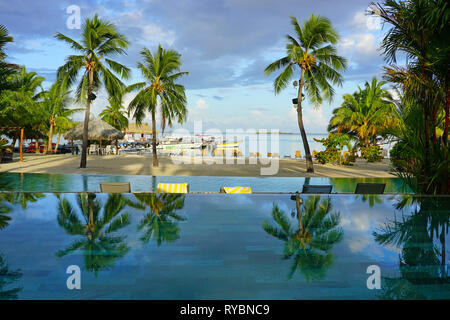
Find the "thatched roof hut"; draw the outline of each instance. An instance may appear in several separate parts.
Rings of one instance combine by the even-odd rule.
[[[91,115],[90,117],[88,129],[88,140],[108,140],[121,139],[124,137],[124,133],[123,133],[110,125],[99,118],[96,118]],[[65,140],[81,140],[83,135],[83,130],[84,124],[83,122],[68,131],[64,135]]]
[[[133,123],[129,123],[129,126],[124,130],[126,133],[145,134],[152,134],[152,126],[146,123],[139,124]],[[158,130],[156,130],[157,135],[158,134]]]

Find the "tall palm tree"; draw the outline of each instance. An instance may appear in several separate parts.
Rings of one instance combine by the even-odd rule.
[[[344,95],[344,101],[341,106],[333,110],[333,114],[329,124],[328,131],[348,134],[358,139],[360,147],[366,147],[376,143],[377,137],[384,135],[392,128],[394,128],[399,124],[398,115],[391,95],[383,86],[387,83],[383,81],[378,81],[375,76],[370,83],[366,81],[364,89],[358,88],[359,90],[352,95],[348,94]]]
[[[175,119],[181,124],[186,118],[187,112],[185,87],[175,82],[181,77],[189,72],[180,72],[181,62],[179,53],[174,50],[165,50],[159,45],[157,50],[153,54],[149,49],[145,48],[140,52],[144,62],[137,65],[146,81],[134,84],[128,87],[126,91],[140,90],[135,97],[130,103],[128,108],[129,112],[133,112],[133,117],[137,123],[141,123],[144,118],[147,111],[151,113],[152,117],[152,131],[153,167],[158,167],[158,162],[156,148],[156,115],[157,107],[160,106],[162,131],[163,133],[167,122],[170,127]]]
[[[340,242],[343,238],[343,230],[339,227],[340,219],[340,212],[332,212],[332,205],[329,197],[321,201],[321,196],[311,196],[306,199],[304,203],[300,196],[296,194],[296,210],[291,213],[291,216],[296,218],[297,225],[293,228],[292,223],[285,213],[275,204],[272,211],[272,216],[275,226],[266,221],[263,222],[263,229],[270,235],[284,242],[283,257],[287,259],[294,256],[294,262],[289,273],[289,280],[297,270],[303,273],[307,280],[314,280],[324,278],[327,269],[333,264],[333,255],[329,252],[336,243]]]
[[[120,131],[122,131],[128,127],[128,120],[127,115],[126,117],[127,112],[122,105],[122,100],[120,96],[120,98],[111,97],[107,100],[111,103],[98,115],[102,118],[101,119]],[[116,150],[118,153],[118,141],[116,138]]]
[[[305,91],[310,101],[316,105],[320,105],[325,99],[331,102],[334,95],[334,90],[332,85],[342,85],[343,79],[339,72],[346,70],[347,60],[338,55],[335,45],[339,38],[337,31],[333,28],[330,21],[324,17],[312,15],[301,27],[296,18],[291,16],[291,23],[294,28],[296,37],[287,34],[286,56],[274,62],[265,68],[265,74],[269,75],[282,68],[282,71],[274,82],[275,95],[288,86],[290,80],[295,76],[294,72],[300,70],[299,81],[299,85],[297,97],[297,119],[304,147],[307,164],[307,172],[313,173],[314,169],[311,155],[303,122],[302,105],[303,89]]]
[[[183,221],[186,219],[175,212],[181,209],[184,207],[185,196],[180,194],[134,194],[137,202],[129,205],[136,208],[147,211],[138,226],[138,230],[145,230],[141,240],[145,243],[149,242],[153,237],[159,247],[164,242],[173,242],[179,239],[179,235],[180,229],[177,223],[179,221]]]
[[[76,200],[77,205],[75,207],[67,198],[60,198],[59,203],[57,219],[58,223],[68,234],[82,237],[75,241],[67,248],[56,253],[57,257],[62,257],[70,253],[80,250],[83,252],[86,270],[93,271],[96,276],[97,272],[112,266],[117,259],[124,256],[128,251],[128,246],[124,241],[126,237],[115,235],[116,232],[131,223],[129,213],[123,212],[128,202],[122,194],[110,194],[104,204],[95,199],[95,194],[78,194]]]
[[[67,87],[67,79],[61,79],[63,80],[58,80],[51,86],[49,90],[43,92],[41,96],[42,98],[41,105],[42,103],[42,110],[45,114],[48,119],[48,124],[49,128],[48,135],[48,140],[47,153],[52,153],[52,141],[55,128],[58,122],[61,125],[69,121],[68,117],[74,113],[79,111],[83,109],[71,109],[67,108],[70,101],[70,91]]]
[[[96,98],[93,92],[99,90],[102,85],[104,86],[110,96],[118,96],[124,87],[124,85],[119,78],[128,79],[130,71],[127,67],[107,57],[116,54],[126,54],[125,50],[128,46],[128,41],[125,36],[118,32],[114,24],[101,19],[96,15],[91,19],[86,19],[82,27],[82,38],[80,43],[60,33],[56,33],[56,38],[69,44],[79,55],[71,55],[66,58],[66,63],[58,69],[58,78],[61,79],[68,75],[68,82],[69,86],[77,80],[81,71],[82,74],[81,79],[76,90],[78,101],[86,103],[83,133],[83,141],[80,167],[85,168],[86,164],[88,137],[88,130],[91,101]]]

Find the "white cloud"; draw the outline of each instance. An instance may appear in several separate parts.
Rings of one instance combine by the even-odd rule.
[[[142,11],[134,11],[120,14],[117,20],[117,25],[121,28],[125,28],[140,29],[140,35],[134,40],[142,45],[149,46],[149,42],[159,43],[163,43],[171,46],[174,42],[176,38],[174,31],[161,28],[157,23],[148,22],[148,18],[143,15]]]
[[[379,17],[366,15],[365,12],[361,11],[357,11],[353,17],[353,19],[352,23],[354,27],[365,29],[372,31],[380,30],[381,28],[381,21]]]

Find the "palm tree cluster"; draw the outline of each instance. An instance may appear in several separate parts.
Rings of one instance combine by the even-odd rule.
[[[159,45],[155,53],[144,47],[141,53],[143,60],[137,66],[147,81],[127,86],[122,81],[130,78],[130,68],[112,59],[113,56],[125,55],[129,44],[125,35],[119,33],[115,25],[96,16],[87,18],[82,26],[80,42],[58,32],[55,38],[68,44],[76,53],[67,57],[65,62],[57,71],[57,78],[47,91],[42,88],[45,79],[34,72],[27,72],[25,66],[16,71],[15,66],[5,62],[4,45],[14,40],[9,35],[5,27],[0,26],[0,134],[12,139],[13,148],[19,136],[19,127],[24,129],[25,138],[43,139],[47,141],[46,152],[56,152],[61,135],[75,125],[71,117],[83,108],[68,107],[72,104],[83,105],[85,111],[83,133],[83,141],[80,167],[85,168],[87,164],[87,155],[89,120],[91,105],[100,89],[104,88],[108,95],[109,105],[99,114],[102,119],[117,129],[123,131],[128,127],[128,117],[131,113],[138,124],[142,122],[148,112],[152,114],[153,137],[153,165],[158,166],[156,154],[156,109],[160,107],[163,132],[166,125],[171,126],[174,121],[184,122],[187,112],[185,88],[176,81],[188,72],[180,72],[181,63],[180,54],[173,50],[165,50]],[[126,110],[122,103],[124,94],[139,89],[139,91]],[[52,139],[55,134],[58,135],[56,148],[52,150]],[[72,95],[71,87],[75,88]]]
[[[12,140],[11,148],[13,148],[19,137],[20,132],[17,128],[23,128],[25,137],[37,139],[48,139],[47,151],[52,153],[52,142],[53,132],[56,131],[59,135],[72,125],[72,121],[70,117],[78,109],[68,109],[71,101],[69,96],[70,92],[67,87],[67,81],[61,80],[56,81],[48,90],[44,90],[42,86],[45,79],[34,72],[28,72],[25,66],[19,67],[5,62],[6,55],[3,49],[4,45],[13,40],[8,34],[5,27],[0,26],[0,128],[0,134],[4,135]],[[40,149],[36,147],[36,153]]]
[[[448,134],[450,97],[449,91],[450,77],[450,7],[447,0],[412,0],[406,1],[386,0],[381,4],[374,4],[374,14],[378,15],[390,28],[381,42],[381,48],[389,65],[385,69],[385,78],[394,84],[400,93],[401,99],[398,105],[401,123],[395,133],[399,139],[397,146],[397,156],[405,161],[399,163],[398,168],[406,178],[416,178],[409,181],[415,181],[413,186],[417,192],[436,194],[447,194],[450,189],[450,158]],[[397,63],[398,56],[406,58],[406,63]]]
[[[85,111],[83,137],[83,143],[80,167],[85,169],[87,158],[88,130],[90,109],[91,103],[96,97],[94,93],[102,87],[108,92],[110,105],[101,115],[103,119],[118,129],[123,130],[128,126],[128,118],[125,122],[125,111],[121,107],[123,94],[137,89],[142,89],[128,106],[128,113],[134,112],[132,116],[140,124],[145,117],[147,111],[152,113],[153,139],[153,165],[158,166],[156,151],[156,123],[155,114],[157,106],[161,106],[163,130],[167,119],[168,124],[172,125],[173,118],[177,117],[179,122],[184,121],[187,111],[184,87],[175,82],[186,72],[178,72],[181,65],[180,55],[175,50],[164,50],[160,45],[154,55],[146,47],[141,52],[144,62],[139,62],[137,66],[147,81],[135,84],[127,87],[120,79],[129,79],[131,69],[109,58],[114,55],[124,55],[130,43],[124,34],[119,33],[115,25],[95,15],[92,19],[86,19],[82,27],[82,40],[78,42],[60,33],[56,33],[56,38],[67,43],[78,54],[68,56],[65,64],[58,69],[58,79],[67,77],[69,86],[78,81],[76,92],[77,100],[81,103],[85,103]]]

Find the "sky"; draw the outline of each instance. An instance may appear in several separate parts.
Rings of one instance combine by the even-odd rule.
[[[384,63],[378,47],[386,29],[376,18],[364,15],[371,1],[363,0],[281,0],[106,0],[82,1],[48,0],[44,1],[16,0],[12,6],[10,1],[0,0],[0,24],[5,24],[15,41],[6,47],[9,62],[27,66],[27,71],[34,71],[46,78],[45,86],[49,86],[55,79],[57,68],[63,64],[66,57],[74,52],[68,45],[53,38],[57,31],[78,40],[81,33],[79,29],[68,29],[67,22],[73,11],[67,12],[69,6],[79,6],[81,21],[96,14],[114,23],[120,32],[126,35],[131,43],[126,56],[117,56],[113,58],[132,69],[132,77],[125,83],[130,84],[143,80],[136,67],[143,46],[153,50],[160,44],[165,48],[175,49],[181,54],[182,70],[190,73],[182,80],[188,99],[188,117],[185,124],[173,126],[192,130],[195,121],[202,121],[202,129],[257,129],[275,129],[284,132],[298,132],[296,113],[291,101],[296,95],[296,89],[291,85],[278,95],[274,94],[273,81],[277,73],[267,77],[263,71],[267,65],[285,55],[285,34],[294,35],[289,16],[295,16],[301,23],[313,14],[328,17],[340,35],[337,52],[349,60],[349,67],[343,75],[345,80],[342,87],[335,87],[336,95],[331,103],[325,102],[320,106],[314,106],[306,99],[304,106],[304,120],[307,133],[325,133],[333,109],[340,106],[344,94],[353,92],[374,76],[381,77]],[[92,114],[97,115],[108,104],[106,92],[100,91],[92,107]],[[133,99],[133,93],[124,97],[125,107]],[[82,120],[83,113],[75,114],[75,120]],[[145,121],[151,123],[150,116]]]

